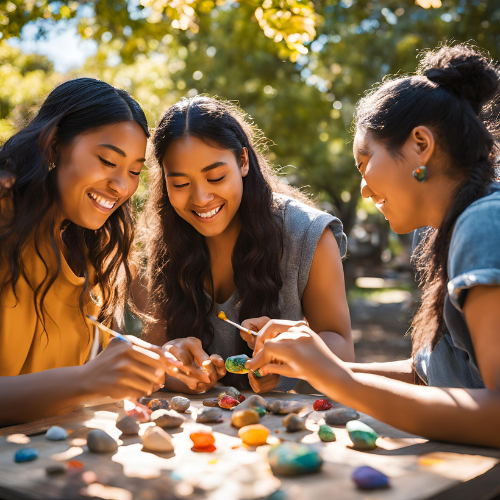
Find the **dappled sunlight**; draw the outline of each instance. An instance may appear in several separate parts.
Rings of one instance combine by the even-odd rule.
[[[24,434],[12,434],[8,436],[7,435],[6,441],[10,443],[21,444],[27,444],[31,441],[29,437]]]
[[[82,454],[84,450],[80,447],[76,446],[73,446],[63,452],[57,453],[50,456],[51,459],[57,461],[63,461],[70,460]]]
[[[121,432],[116,427],[116,421],[119,416],[119,413],[108,411],[95,411],[92,419],[84,422],[84,426],[93,429],[100,429],[108,433],[112,437],[117,440],[121,436]]]

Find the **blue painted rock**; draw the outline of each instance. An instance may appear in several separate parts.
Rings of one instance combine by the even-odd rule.
[[[190,407],[191,401],[187,398],[179,396],[176,396],[171,399],[170,404],[172,408],[172,409],[178,412],[184,412]]]
[[[389,486],[389,479],[386,475],[379,471],[371,467],[367,466],[362,466],[355,469],[352,474],[352,479],[356,484],[360,488],[364,489],[368,489],[385,488]]]
[[[316,450],[310,445],[302,443],[288,442],[284,442],[279,444],[273,445],[268,455],[268,460],[274,474],[281,475],[294,475],[310,473],[318,471],[321,467],[323,461]]]
[[[38,450],[34,448],[23,448],[25,449],[20,449],[16,451],[14,458],[15,462],[19,463],[26,462],[34,460],[38,457]]]
[[[305,429],[305,420],[297,415],[296,413],[289,413],[283,420],[283,424],[287,431],[288,432],[295,432],[300,431]]]
[[[331,442],[336,441],[336,437],[334,432],[330,426],[326,425],[321,425],[318,432],[319,438],[320,436],[321,441],[327,442]]]
[[[183,416],[173,410],[167,410],[161,409],[153,412],[151,416],[151,421],[157,425],[163,428],[174,428],[179,427],[183,424],[185,420]]]
[[[376,448],[376,441],[378,437],[377,433],[370,427],[362,422],[355,420],[347,422],[346,426],[349,436],[355,448],[362,450],[371,450]]]
[[[360,414],[351,408],[345,407],[340,408],[335,408],[327,411],[324,415],[325,422],[329,425],[344,425],[348,422],[352,420],[356,420],[360,418]]]
[[[64,428],[57,426],[51,426],[47,431],[45,435],[45,437],[49,440],[56,441],[63,440],[67,438],[67,432]]]
[[[133,418],[129,416],[125,416],[116,422],[116,427],[125,435],[138,435],[140,427],[137,421]]]
[[[116,452],[118,448],[118,443],[108,434],[104,431],[99,429],[94,429],[88,433],[87,438],[87,445],[90,451],[97,453],[109,453]]]

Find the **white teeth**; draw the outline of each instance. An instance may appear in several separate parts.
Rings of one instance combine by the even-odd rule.
[[[98,204],[105,208],[113,208],[116,203],[117,200],[113,201],[110,201],[103,198],[93,193],[88,193],[91,198],[95,200]]]
[[[224,205],[222,205],[218,207],[209,212],[203,213],[195,212],[199,217],[204,218],[208,218],[212,217],[218,213],[222,207]]]

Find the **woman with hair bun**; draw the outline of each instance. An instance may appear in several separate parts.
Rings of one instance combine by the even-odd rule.
[[[210,375],[210,383],[199,382],[194,392],[203,392],[214,386],[226,374],[224,358],[245,353],[251,356],[256,337],[238,330],[217,318],[219,311],[250,329],[255,328],[248,318],[262,316],[306,320],[316,328],[329,347],[344,360],[354,359],[341,259],[346,255],[346,238],[338,219],[313,207],[301,193],[279,182],[273,173],[260,147],[264,142],[263,137],[236,106],[203,95],[177,102],[160,119],[152,141],[156,163],[150,170],[149,197],[141,217],[141,241],[145,246],[147,292],[137,291],[135,299],[158,320],[149,325],[148,340],[167,349],[192,369],[191,374],[203,373],[202,368]],[[265,392],[275,388],[285,390],[293,388],[295,380],[279,379],[278,375],[259,378],[252,373],[248,376],[227,374],[222,383],[247,388],[249,383],[255,392]],[[190,391],[179,379],[167,378],[165,387],[171,390]]]
[[[415,257],[423,284],[422,304],[413,321],[412,330],[413,350],[410,360],[386,363],[354,364],[344,363],[326,348],[320,337],[307,327],[273,324],[262,331],[256,346],[255,357],[246,365],[264,374],[277,373],[291,377],[299,373],[317,389],[334,399],[398,428],[433,439],[500,447],[500,436],[497,431],[500,414],[500,185],[495,176],[495,164],[499,154],[498,111],[494,108],[499,87],[499,68],[479,51],[464,44],[442,47],[425,55],[415,76],[397,78],[380,84],[358,103],[355,120],[354,158],[362,177],[361,191],[364,198],[371,198],[395,232],[406,233],[424,227]]]
[[[129,94],[104,82],[88,78],[80,78],[63,83],[51,92],[32,121],[4,144],[0,151],[0,396],[0,426],[52,416],[99,397],[136,398],[149,393],[163,381],[165,373],[175,373],[181,364],[161,350],[143,343],[143,347],[115,340],[93,359],[86,363],[95,342],[93,325],[85,316],[89,314],[108,324],[126,301],[130,281],[129,256],[134,232],[130,198],[137,188],[149,134],[145,113]]]

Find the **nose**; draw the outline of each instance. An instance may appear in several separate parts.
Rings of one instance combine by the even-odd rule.
[[[204,189],[202,185],[197,186],[193,184],[193,190],[191,196],[191,202],[195,205],[199,207],[204,207],[214,199],[213,193],[208,192]]]
[[[118,171],[120,169],[116,169],[108,184],[108,187],[115,192],[118,197],[126,197],[130,196],[129,189],[129,183],[127,182],[126,173],[122,173]]]
[[[365,198],[369,198],[374,194],[368,186],[365,180],[366,179],[362,179],[360,188],[361,192],[361,196]]]

